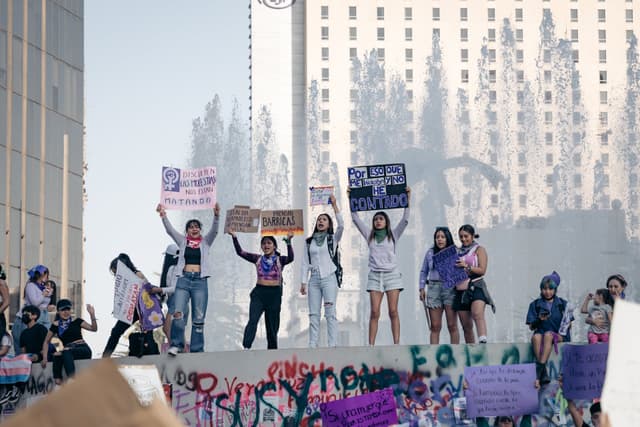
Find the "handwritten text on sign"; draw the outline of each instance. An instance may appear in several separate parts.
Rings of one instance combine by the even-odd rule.
[[[562,355],[561,370],[563,377],[563,392],[565,397],[569,399],[582,399],[587,400],[596,398],[600,398],[605,378],[606,366],[609,346],[605,343],[590,345],[573,345],[567,344],[562,347]]]
[[[302,235],[304,231],[303,222],[303,212],[300,208],[299,210],[284,210],[262,211],[261,214],[261,235],[285,235],[291,232],[295,235]]]
[[[239,206],[237,205],[232,209],[227,210],[224,229],[225,233],[229,231],[249,233],[254,233],[258,231],[260,219],[260,209],[252,209],[248,206]]]
[[[195,210],[215,207],[216,199],[216,167],[208,167],[196,169],[183,169],[168,167],[164,166],[162,171],[161,203],[167,209],[190,210]]]
[[[334,186],[320,186],[318,187],[310,187],[310,206],[322,205],[326,205],[330,203],[330,197],[334,191]]]
[[[348,176],[350,191],[350,208],[351,212],[400,208],[404,208],[408,206],[408,197],[406,193],[407,184],[406,179],[405,164],[388,164],[384,165],[361,166],[348,168]]]
[[[341,427],[364,426],[369,427],[386,426],[397,424],[398,421],[393,391],[390,387],[382,390],[371,392],[366,394],[320,404],[323,427]]]
[[[122,262],[118,261],[115,279],[114,304],[113,314],[115,318],[128,324],[132,324],[138,298],[142,284],[142,280],[135,273],[125,266]]]
[[[516,364],[512,365],[504,365],[469,367],[464,368],[464,377],[468,384],[468,389],[465,393],[467,400],[467,412],[470,417],[480,417],[506,415],[524,415],[538,412],[538,395],[535,385],[536,376],[535,369],[535,364]]]

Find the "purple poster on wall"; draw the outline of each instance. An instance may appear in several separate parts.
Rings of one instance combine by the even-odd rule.
[[[467,413],[469,417],[481,417],[507,415],[513,416],[537,413],[539,408],[538,401],[538,392],[535,386],[536,377],[535,364],[515,364],[511,365],[505,365],[465,367],[464,376],[469,388],[464,392],[467,400]]]
[[[361,426],[368,427],[393,425],[398,423],[397,415],[393,391],[390,387],[382,390],[371,392],[366,394],[321,404],[322,425],[325,427]]]
[[[434,267],[441,279],[443,288],[450,289],[457,284],[469,278],[466,272],[463,268],[456,267],[456,263],[459,257],[455,245],[452,245],[433,255]]]
[[[609,347],[607,343],[598,343],[600,344],[580,345],[575,345],[567,344],[562,347],[561,371],[563,379],[563,394],[568,399],[581,399],[588,400],[596,398],[600,398],[605,378],[607,360]]]

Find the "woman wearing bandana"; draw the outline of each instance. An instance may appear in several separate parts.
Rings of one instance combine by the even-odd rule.
[[[210,250],[218,232],[220,208],[217,202],[214,208],[213,224],[206,235],[201,234],[202,224],[198,219],[192,219],[186,222],[184,235],[177,231],[169,221],[164,206],[159,204],[156,209],[160,216],[167,233],[179,247],[179,259],[176,268],[178,276],[175,293],[175,309],[171,329],[171,346],[167,352],[174,357],[184,346],[184,331],[186,323],[183,315],[186,311],[190,299],[191,300],[192,314],[192,325],[190,345],[190,352],[204,352],[204,326],[208,300],[207,278],[211,276],[212,272],[210,257]]]
[[[48,312],[48,307],[50,303],[52,293],[51,289],[46,287],[45,284],[48,280],[49,276],[49,271],[47,267],[43,265],[36,265],[27,272],[29,280],[26,285],[24,291],[24,302],[23,307],[29,305],[34,305],[40,309],[40,315],[37,322],[48,328],[51,324]],[[22,311],[18,311],[16,319],[12,331],[15,353],[17,356],[20,352],[20,336],[25,327],[21,319],[22,315]]]
[[[255,337],[258,323],[263,312],[265,313],[265,323],[268,349],[277,349],[277,334],[279,329],[282,294],[282,275],[284,266],[294,261],[294,255],[291,240],[294,234],[290,232],[285,240],[287,244],[287,256],[281,256],[277,249],[277,240],[272,236],[262,236],[261,243],[262,255],[246,252],[242,249],[234,231],[229,229],[237,255],[255,265],[257,276],[256,285],[250,295],[249,319],[244,331],[243,344],[244,349],[250,349]]]
[[[60,352],[53,353],[53,375],[55,383],[59,386],[62,382],[62,369],[64,369],[68,377],[72,377],[75,373],[75,360],[90,359],[92,354],[91,350],[84,340],[82,334],[82,329],[88,330],[94,332],[98,330],[94,307],[87,303],[86,308],[91,318],[91,325],[81,318],[73,318],[71,314],[72,302],[67,299],[60,299],[57,304],[57,312],[56,319],[51,326],[43,344],[41,367],[46,368],[50,341],[55,334],[62,342],[65,348]]]

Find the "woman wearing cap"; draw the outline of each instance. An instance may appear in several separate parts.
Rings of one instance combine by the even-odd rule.
[[[71,314],[72,302],[67,299],[60,299],[57,304],[57,312],[56,319],[51,326],[43,344],[42,352],[43,358],[41,362],[42,368],[46,367],[50,341],[55,334],[62,342],[64,346],[63,350],[53,354],[53,375],[55,383],[59,386],[62,382],[62,368],[66,371],[67,377],[72,377],[75,373],[75,360],[90,359],[92,354],[91,350],[84,340],[82,334],[82,329],[88,330],[94,332],[98,330],[94,307],[88,303],[86,307],[91,319],[91,325],[81,318],[73,318]]]
[[[48,307],[50,303],[52,293],[51,289],[46,287],[45,284],[49,277],[49,271],[47,267],[43,265],[36,265],[27,272],[29,279],[24,290],[24,302],[23,307],[27,305],[33,305],[39,308],[41,312],[37,322],[48,328],[51,324],[49,317]],[[15,353],[16,355],[20,354],[20,335],[25,328],[21,319],[22,315],[22,311],[18,311],[12,330]]]
[[[190,352],[204,352],[204,327],[208,301],[208,289],[207,280],[212,274],[212,267],[210,261],[210,250],[218,232],[220,208],[217,202],[213,210],[214,215],[211,228],[205,236],[201,235],[202,223],[197,219],[190,219],[185,225],[185,234],[178,232],[169,221],[164,206],[159,204],[156,209],[160,216],[167,233],[179,247],[179,258],[176,268],[178,276],[175,293],[175,308],[171,330],[171,346],[168,353],[174,356],[184,347],[184,335],[186,323],[184,315],[190,299],[192,307],[192,324],[190,346]]]
[[[238,256],[255,265],[257,276],[256,284],[250,295],[249,319],[244,331],[243,340],[244,349],[250,349],[255,338],[257,325],[261,316],[265,312],[265,323],[268,349],[277,349],[277,335],[279,328],[282,297],[282,281],[283,267],[295,260],[291,241],[294,233],[289,233],[286,240],[287,246],[287,256],[281,256],[277,249],[277,240],[272,236],[262,236],[261,243],[262,255],[246,252],[242,249],[234,231],[228,231],[232,238],[235,250]]]

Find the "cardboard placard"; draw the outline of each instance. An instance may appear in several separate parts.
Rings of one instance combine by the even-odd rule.
[[[397,424],[398,420],[393,391],[391,388],[384,389],[345,399],[328,402],[320,405],[323,427],[366,426],[385,426]]]
[[[195,169],[183,169],[163,166],[162,171],[162,179],[160,203],[167,209],[186,210],[199,210],[214,207],[216,202],[216,183],[217,179],[215,167],[207,167]]]
[[[225,220],[224,231],[226,233],[232,230],[235,232],[250,233],[255,233],[258,231],[260,223],[260,209],[252,209],[248,206],[241,206],[237,205],[227,211]]]
[[[581,399],[588,400],[596,398],[600,398],[605,378],[607,356],[608,358],[609,347],[607,343],[598,343],[600,344],[579,345],[565,344],[562,348],[562,354],[561,369],[563,381],[563,394],[568,399]]]
[[[456,263],[459,258],[455,245],[452,245],[434,254],[433,258],[434,268],[438,273],[442,282],[442,287],[449,290],[457,284],[466,280],[469,278],[467,272],[462,268],[457,267]]]
[[[348,179],[350,190],[350,208],[352,212],[401,208],[406,208],[408,205],[408,196],[406,192],[407,183],[405,165],[400,163],[396,164],[375,165],[352,167],[348,168]]]
[[[310,206],[314,206],[325,205],[330,204],[330,196],[334,194],[334,186],[317,186],[315,187],[310,187]]]
[[[129,385],[136,395],[141,405],[147,406],[156,399],[166,403],[165,391],[157,369],[155,365],[119,365],[118,369],[121,375],[125,378]]]
[[[261,235],[285,235],[291,232],[295,235],[301,235],[304,233],[303,220],[303,211],[300,209],[296,209],[292,210],[284,210],[262,211],[261,214]]]
[[[523,415],[537,413],[539,408],[538,393],[535,387],[536,376],[535,364],[515,364],[511,365],[501,365],[468,367],[464,367],[464,376],[469,388],[464,392],[467,402],[467,413],[469,417],[481,417],[507,415]]]

